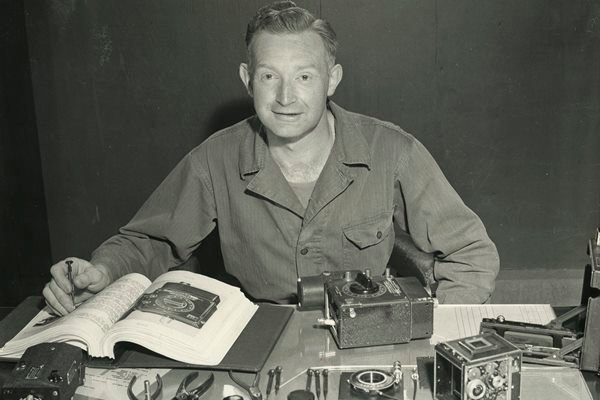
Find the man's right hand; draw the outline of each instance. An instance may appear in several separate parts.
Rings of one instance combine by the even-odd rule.
[[[111,283],[111,278],[107,268],[102,265],[94,265],[87,261],[72,257],[70,257],[53,265],[50,270],[52,278],[46,285],[43,290],[43,295],[48,305],[59,315],[65,315],[74,310],[77,304],[81,303],[100,291]],[[74,295],[75,305],[73,302],[70,294],[73,288],[68,278],[68,267],[66,261],[72,261],[72,274],[74,289]]]

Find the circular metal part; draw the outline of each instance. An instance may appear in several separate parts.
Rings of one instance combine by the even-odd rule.
[[[479,368],[477,367],[473,367],[468,370],[468,377],[470,380],[479,379],[481,376],[481,372]]]
[[[486,364],[484,368],[486,373],[488,374],[492,374],[495,369],[495,364],[492,362],[490,362]]]
[[[352,374],[349,380],[350,385],[355,389],[364,392],[381,391],[390,388],[395,382],[394,376],[387,372],[376,369],[370,369],[358,371]]]
[[[378,285],[372,290],[362,292],[351,289],[354,282],[347,282],[341,289],[342,293],[346,296],[350,297],[361,298],[373,298],[378,297],[382,295],[387,292],[387,290],[384,285]]]
[[[486,387],[483,381],[479,379],[474,379],[467,384],[467,395],[468,399],[477,400],[483,398],[486,392]]]
[[[497,389],[502,388],[504,384],[505,380],[503,377],[499,376],[494,376],[492,379],[492,386]]]

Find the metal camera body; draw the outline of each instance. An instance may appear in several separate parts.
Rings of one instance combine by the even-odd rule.
[[[439,400],[520,400],[522,354],[521,350],[507,340],[494,333],[485,333],[479,335],[437,344],[435,348],[434,387],[434,399]]]
[[[42,343],[28,348],[15,366],[10,376],[8,376],[2,388],[1,398],[7,400],[37,399],[42,400],[70,400],[78,387],[84,383],[86,354],[82,349],[65,343]]]
[[[430,337],[433,331],[433,300],[416,278],[400,278],[391,276],[388,269],[384,276],[371,276],[369,269],[363,272],[349,271],[324,276],[322,306],[326,317],[318,321],[328,325],[339,349],[403,343],[408,342],[412,339]]]

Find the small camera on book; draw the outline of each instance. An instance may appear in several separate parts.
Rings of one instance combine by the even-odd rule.
[[[135,307],[136,310],[162,315],[198,328],[202,327],[216,310],[220,300],[218,295],[191,286],[183,282],[169,282],[150,293],[144,294],[139,300]]]

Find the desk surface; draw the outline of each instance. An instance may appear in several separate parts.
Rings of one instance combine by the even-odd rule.
[[[289,322],[268,360],[262,373],[260,388],[265,396],[267,381],[267,371],[278,366],[283,366],[282,385],[278,394],[271,393],[270,400],[284,400],[291,391],[305,388],[307,368],[320,369],[328,368],[330,372],[328,399],[337,399],[341,372],[352,372],[367,368],[390,369],[394,361],[400,361],[403,366],[406,400],[432,400],[432,392],[419,390],[415,396],[411,373],[418,357],[434,356],[434,350],[427,339],[415,340],[409,343],[403,344],[339,350],[328,329],[315,326],[321,312],[295,312]],[[578,370],[565,368],[532,367],[523,369],[522,399],[531,400],[541,399],[546,400],[579,400],[589,398],[588,387],[596,391],[594,399],[598,399],[598,378],[590,373],[591,383],[586,386]],[[207,399],[222,399],[224,388],[233,384],[225,372],[217,372],[215,376],[215,384],[206,396]],[[173,395],[175,388],[184,375],[181,370],[178,374],[172,374],[165,388],[165,396]],[[247,382],[251,381],[252,376],[240,374],[241,378]],[[204,371],[202,376],[207,376],[208,372]],[[314,378],[312,386],[314,392]]]
[[[268,360],[262,373],[260,388],[265,396],[268,369],[283,366],[282,383],[278,396],[271,392],[270,400],[284,400],[291,391],[304,388],[306,384],[306,372],[308,368],[328,368],[330,371],[328,399],[337,399],[340,375],[344,371],[350,372],[367,368],[390,368],[395,361],[399,361],[403,364],[406,399],[428,400],[432,398],[431,392],[419,391],[415,398],[410,376],[417,357],[432,356],[435,352],[427,339],[415,340],[406,344],[339,350],[328,329],[315,326],[321,312],[295,312],[289,322]],[[587,374],[588,385],[583,384],[578,370],[554,368],[550,370],[537,368],[525,368],[523,372],[522,399],[532,400],[539,399],[549,400],[556,399],[580,399],[589,398],[583,391],[591,390],[595,400],[600,397],[600,379],[593,374]],[[225,390],[231,390],[235,386],[226,373],[216,372],[215,383],[204,398],[211,399],[222,399]],[[181,380],[189,371],[175,370],[165,375],[164,400],[172,397]],[[85,387],[78,389],[76,399],[91,399],[84,395]],[[86,381],[86,386],[95,384],[94,371],[90,371],[90,379]],[[239,374],[242,380],[251,381],[250,374]],[[200,379],[208,375],[209,371],[201,371]],[[139,382],[137,393],[141,390],[143,382]],[[126,388],[122,387],[123,398],[126,398],[125,392]],[[7,363],[2,368],[8,372]]]

